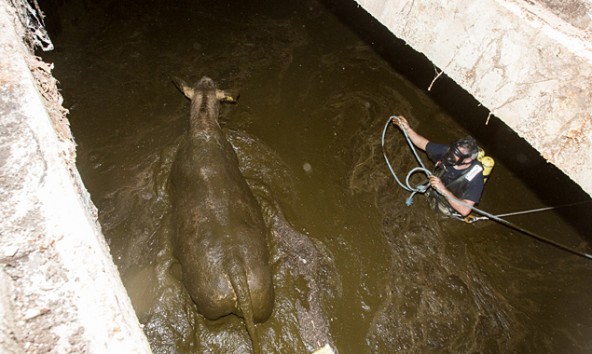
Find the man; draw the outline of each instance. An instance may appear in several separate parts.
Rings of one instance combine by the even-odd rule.
[[[393,118],[392,122],[405,132],[416,147],[426,152],[431,161],[436,163],[434,174],[428,178],[432,188],[436,193],[428,191],[428,200],[433,207],[437,208],[448,216],[460,216],[465,217],[470,214],[472,206],[479,202],[484,186],[483,167],[477,159],[478,151],[478,146],[474,138],[469,136],[449,145],[433,143],[413,130],[403,116]]]

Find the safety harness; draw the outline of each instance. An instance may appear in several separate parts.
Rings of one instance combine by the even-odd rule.
[[[479,161],[474,160],[469,167],[465,169],[463,173],[444,186],[453,194],[461,199],[470,183],[478,174],[483,172],[483,167]],[[428,203],[436,212],[440,212],[446,216],[469,222],[470,219],[465,218],[452,207],[446,198],[442,194],[438,193],[432,189],[428,189],[426,192]],[[433,174],[443,180],[446,180],[446,175],[449,171],[441,159],[436,163]]]

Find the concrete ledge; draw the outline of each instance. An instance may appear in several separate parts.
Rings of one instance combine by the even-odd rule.
[[[585,0],[562,2],[563,8],[553,8],[550,1],[481,0],[468,3],[461,0],[444,1],[434,0],[420,1],[401,1],[355,0],[368,12],[383,24],[395,35],[404,40],[417,51],[424,54],[449,77],[462,87],[539,151],[546,160],[554,164],[581,186],[583,190],[592,196],[592,179],[588,175],[592,160],[592,101],[590,97],[592,90],[592,4]],[[483,117],[484,125],[489,117]]]
[[[0,309],[5,315],[0,326],[0,352],[115,353],[149,353],[150,349],[119,276],[97,221],[96,212],[74,166],[74,145],[60,102],[49,102],[48,97],[61,100],[51,76],[49,66],[32,56],[23,42],[24,30],[7,0],[0,0],[0,132],[0,267]]]

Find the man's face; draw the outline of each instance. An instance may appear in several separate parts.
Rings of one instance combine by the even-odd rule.
[[[472,159],[471,159],[469,150],[467,148],[463,147],[459,147],[458,150],[462,153],[460,154],[464,155],[460,157],[455,154],[454,156],[456,164],[458,165],[467,164],[471,163]],[[464,156],[464,157],[461,163],[460,161],[463,156]]]
[[[458,166],[471,163],[472,161],[469,150],[465,147],[452,146],[449,151],[445,156],[445,160],[448,165],[454,166]]]

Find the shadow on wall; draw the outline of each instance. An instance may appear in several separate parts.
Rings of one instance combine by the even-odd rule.
[[[494,152],[495,159],[503,164],[535,192],[540,199],[550,206],[554,206],[583,201],[590,201],[590,196],[560,170],[543,159],[538,151],[506,125],[503,121],[493,115],[486,126],[489,110],[481,105],[473,96],[445,75],[440,76],[430,91],[427,90],[435,76],[434,65],[425,55],[416,51],[402,40],[393,35],[387,28],[370,15],[354,1],[318,0],[330,11],[334,14],[347,26],[359,35],[371,48],[388,62],[394,70],[404,76],[418,88],[423,91],[478,140],[487,152]],[[560,209],[556,210],[566,221],[574,227],[580,236],[592,242],[589,230],[592,212],[590,207]]]

